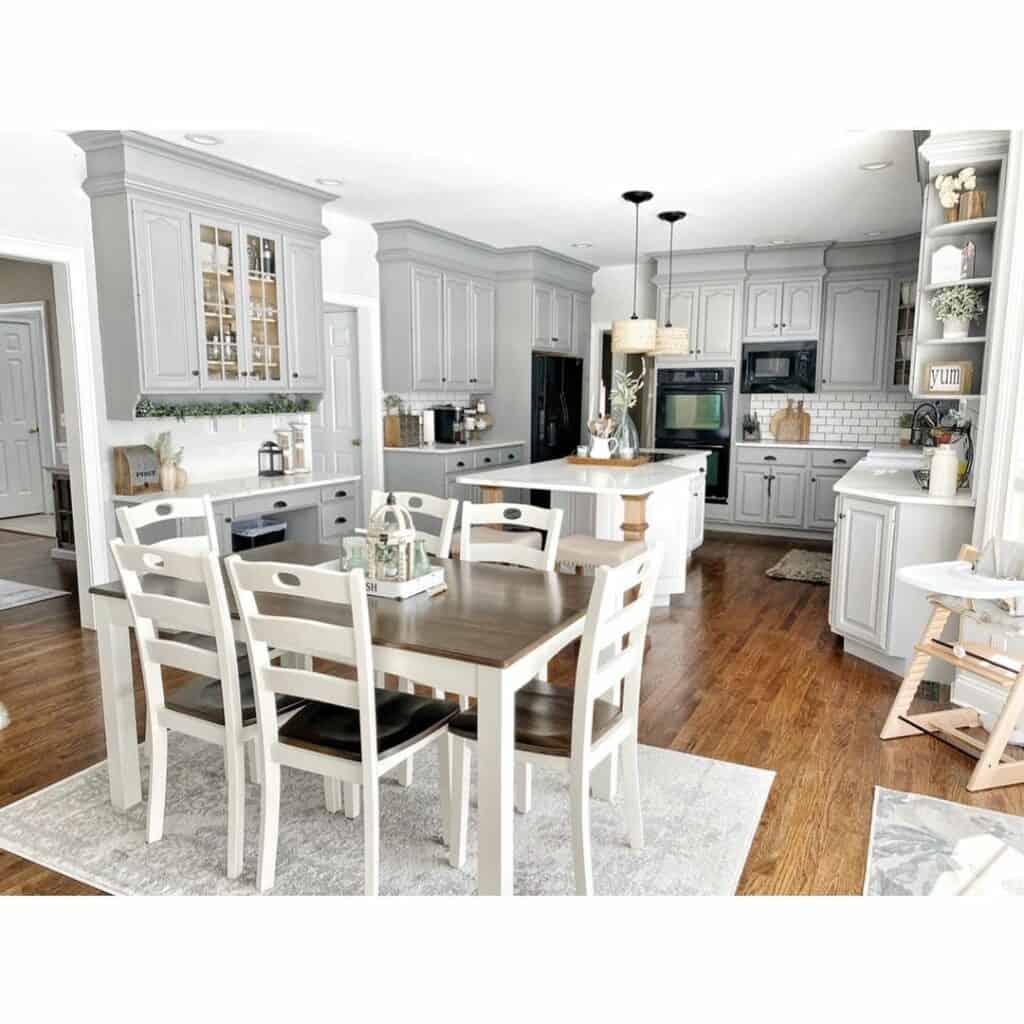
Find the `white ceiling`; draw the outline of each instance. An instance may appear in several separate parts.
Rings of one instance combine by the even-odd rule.
[[[689,216],[676,229],[677,249],[826,240],[862,241],[875,231],[887,238],[917,231],[921,220],[911,131],[878,131],[831,128],[780,131],[778,125],[684,129],[685,122],[664,121],[659,132],[601,125],[592,120],[534,121],[525,115],[520,123],[468,124],[457,117],[360,118],[344,115],[344,128],[296,132],[195,126],[224,139],[224,145],[198,148],[311,185],[320,177],[343,179],[337,210],[369,221],[412,218],[498,246],[538,244],[604,266],[632,260],[633,209],[618,197],[625,189],[640,188],[655,192],[655,199],[641,208],[641,253],[667,250],[667,226],[655,218],[660,209],[683,209]],[[888,170],[863,172],[860,163],[890,159]],[[183,131],[157,130],[151,133],[187,145]],[[590,249],[571,248],[578,241],[593,243]]]

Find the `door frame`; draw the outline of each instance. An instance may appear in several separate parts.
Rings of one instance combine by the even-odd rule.
[[[33,374],[33,385],[35,394],[37,415],[39,422],[41,492],[44,504],[44,513],[53,513],[53,500],[52,489],[47,486],[47,475],[43,467],[56,463],[53,399],[50,384],[50,371],[45,316],[45,305],[43,301],[19,302],[0,305],[0,321],[24,324],[29,327]]]
[[[92,629],[95,623],[90,587],[107,580],[110,575],[106,554],[106,531],[101,470],[105,464],[101,444],[100,404],[97,377],[99,371],[98,348],[98,322],[90,306],[91,276],[85,248],[10,236],[0,236],[0,256],[50,264],[54,274],[55,326],[60,356],[72,498],[76,520],[76,558],[81,626]]]
[[[383,459],[383,423],[381,413],[383,409],[382,371],[379,297],[325,291],[323,314],[334,311],[325,307],[346,307],[356,310],[358,356],[359,360],[360,414],[362,439],[361,454],[362,493],[367,499],[372,490],[383,489],[384,472]],[[321,315],[321,330],[323,333],[325,320]],[[322,334],[322,342],[326,347],[326,336]]]

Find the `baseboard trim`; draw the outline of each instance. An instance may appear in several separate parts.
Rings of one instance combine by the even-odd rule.
[[[722,521],[714,521],[705,518],[705,531],[737,534],[760,537],[813,541],[819,541],[831,542],[832,536],[831,531],[814,531],[787,529],[759,525],[745,524],[739,524]]]

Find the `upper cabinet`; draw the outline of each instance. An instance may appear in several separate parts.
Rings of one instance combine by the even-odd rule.
[[[546,348],[551,347],[555,329],[555,296],[553,287],[543,284],[534,284],[532,291],[533,296],[532,307],[533,312],[532,321],[532,327],[533,347]]]
[[[889,297],[890,281],[887,277],[874,279],[829,281],[826,288],[826,304],[823,342],[819,359],[822,391],[882,391],[889,316]]]
[[[744,335],[747,340],[767,340],[779,337],[813,338],[818,336],[820,322],[821,278],[795,278],[771,281],[751,281],[747,287],[746,310]]]
[[[444,332],[444,311],[446,299],[444,275],[432,269],[420,267],[411,267],[411,351],[414,388],[424,390],[441,390],[445,384]]]
[[[724,282],[672,288],[670,320],[675,327],[687,327],[689,334],[689,355],[670,357],[675,361],[688,359],[695,362],[730,363],[738,359],[742,287],[741,282]],[[659,288],[659,323],[664,324],[669,314],[667,288]]]
[[[322,225],[322,207],[333,195],[135,132],[82,132],[72,138],[86,152],[87,176],[83,186],[91,200],[97,283],[108,417],[132,418],[140,397],[224,396],[241,392],[265,394],[289,391],[311,396],[324,390],[320,240],[328,234]]]
[[[589,345],[589,296],[537,282],[533,284],[533,312],[532,327],[533,347],[568,354],[582,355]]]

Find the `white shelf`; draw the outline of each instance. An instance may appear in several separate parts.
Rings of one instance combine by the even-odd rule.
[[[984,344],[987,340],[987,336],[969,336],[960,338],[936,338],[920,339],[917,344],[926,345],[948,345],[971,344]]]
[[[972,233],[994,231],[998,218],[994,216],[951,222],[945,222],[928,230],[928,237],[946,237]]]
[[[922,290],[927,293],[946,288],[961,286],[986,287],[991,284],[991,277],[980,277],[973,278],[923,285]]]

